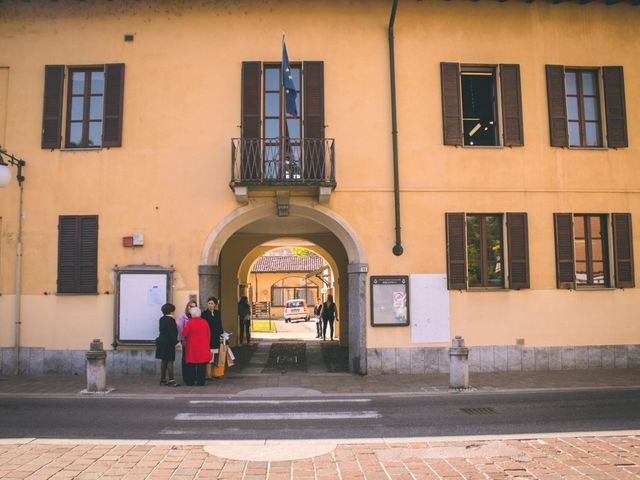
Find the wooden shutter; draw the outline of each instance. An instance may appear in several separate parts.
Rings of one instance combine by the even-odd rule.
[[[631,214],[627,213],[612,213],[613,234],[614,248],[615,282],[617,288],[632,288],[635,286],[634,277],[633,252],[633,239],[631,221]]]
[[[628,147],[626,112],[623,67],[619,66],[615,67],[603,67],[603,78],[605,105],[605,109],[607,132],[607,141],[608,147],[615,148]]]
[[[57,292],[62,293],[97,293],[97,242],[98,216],[60,216],[59,221],[58,266],[58,285]]]
[[[524,140],[522,112],[521,87],[519,65],[515,64],[501,64],[500,69],[501,96],[502,106],[503,134],[503,144],[506,146],[524,146]]]
[[[574,244],[573,227],[573,215],[569,213],[554,213],[555,237],[556,261],[557,283],[557,288],[562,288],[571,289],[575,288],[574,251],[573,242]]]
[[[568,131],[566,107],[565,82],[564,79],[564,67],[556,65],[546,65],[546,73],[550,137],[551,146],[562,147],[568,146]]]
[[[124,64],[107,64],[105,67],[104,109],[103,118],[103,136],[102,143],[103,147],[120,147],[122,143],[123,105],[124,83]]]
[[[507,213],[508,260],[509,264],[509,287],[512,289],[521,289],[530,287],[529,274],[528,244],[528,228],[527,213]]]
[[[322,61],[304,61],[303,66],[303,108],[304,148],[304,178],[313,180],[324,179],[325,171],[325,150],[324,88],[324,65]]]
[[[261,63],[256,61],[242,62],[241,81],[241,170],[241,179],[259,179],[261,174],[261,145],[260,141],[261,111]]]
[[[43,122],[41,143],[41,147],[51,149],[60,148],[61,144],[62,109],[63,97],[64,69],[64,65],[45,65],[45,72],[44,93],[43,110]]]
[[[459,290],[467,288],[466,242],[465,237],[465,213],[446,213],[446,230],[447,252],[447,277],[449,290]]]
[[[445,145],[454,145],[459,146],[463,145],[462,120],[462,111],[460,87],[460,69],[458,63],[443,63],[441,65],[442,112],[443,118],[443,136]]]

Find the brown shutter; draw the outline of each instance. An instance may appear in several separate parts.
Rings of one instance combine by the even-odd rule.
[[[122,143],[123,105],[124,83],[124,64],[107,64],[105,67],[104,109],[103,118],[103,136],[102,143],[103,147],[120,147]]]
[[[465,213],[446,213],[446,231],[447,253],[447,268],[448,290],[459,290],[467,288],[466,244],[465,237]]]
[[[605,105],[607,136],[607,141],[608,147],[615,148],[624,147],[628,147],[626,112],[623,67],[619,66],[615,67],[603,67],[603,78]]]
[[[550,139],[551,146],[562,147],[568,146],[568,131],[566,107],[565,85],[564,78],[564,67],[556,65],[546,65],[546,73],[548,104]]]
[[[575,288],[575,282],[573,236],[573,216],[569,213],[554,213],[555,237],[556,258],[557,288],[564,288],[571,289]]]
[[[80,239],[78,258],[79,291],[82,293],[97,293],[97,274],[98,216],[81,216],[79,225]]]
[[[443,63],[441,65],[442,112],[443,116],[443,136],[445,145],[454,145],[459,146],[463,145],[462,120],[462,111],[460,87],[459,63]]]
[[[506,146],[524,146],[524,139],[522,115],[522,108],[520,74],[519,65],[515,64],[502,64],[500,67],[501,91],[503,130],[504,139],[503,144]]]
[[[51,149],[60,148],[61,142],[62,108],[63,97],[64,65],[45,65],[45,72],[44,93],[43,110],[43,122],[41,143],[41,147]]]
[[[261,145],[260,141],[261,111],[261,63],[256,61],[242,62],[241,83],[241,161],[241,179],[259,179],[261,174]]]
[[[527,213],[507,213],[508,258],[509,262],[509,287],[512,289],[521,289],[530,287],[529,274],[528,244],[528,228]]]
[[[58,293],[97,293],[97,242],[98,216],[59,216],[58,268]]]
[[[325,155],[324,144],[325,130],[324,107],[324,65],[322,61],[305,61],[303,65],[303,102],[304,152],[304,178],[314,180],[324,179],[325,169]]]
[[[617,288],[632,288],[635,286],[634,277],[633,252],[633,240],[631,220],[631,215],[628,213],[613,213],[612,217],[613,231],[614,251],[615,277],[615,283]]]

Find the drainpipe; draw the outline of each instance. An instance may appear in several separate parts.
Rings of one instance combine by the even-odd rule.
[[[15,283],[15,322],[14,357],[14,374],[19,376],[20,368],[20,343],[21,315],[21,292],[22,252],[22,231],[24,211],[23,200],[23,187],[22,182],[24,178],[19,179],[19,210],[18,227],[16,243]]]
[[[396,106],[395,69],[393,26],[395,19],[398,4],[398,0],[393,0],[391,15],[388,28],[389,46],[390,68],[391,107],[392,121],[393,157],[394,185],[395,223],[396,242],[392,250],[394,255],[399,256],[403,254],[403,248],[401,242],[400,209],[399,181],[398,164],[397,115]]]

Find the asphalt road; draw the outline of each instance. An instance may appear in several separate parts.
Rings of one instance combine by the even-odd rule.
[[[365,396],[273,398],[164,396],[160,398],[100,397],[0,397],[0,437],[147,439],[290,439],[355,438],[565,432],[640,429],[640,389],[618,389],[565,391],[439,394],[400,396]]]

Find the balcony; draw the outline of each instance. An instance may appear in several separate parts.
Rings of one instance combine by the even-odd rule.
[[[291,195],[318,195],[319,201],[326,202],[336,185],[335,176],[335,148],[333,139],[287,138],[232,138],[231,165],[231,178],[230,185],[239,201],[247,201],[249,196],[258,196],[275,195],[283,191]]]

